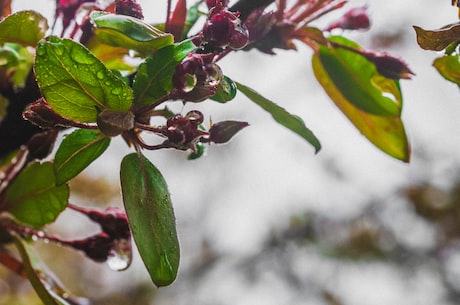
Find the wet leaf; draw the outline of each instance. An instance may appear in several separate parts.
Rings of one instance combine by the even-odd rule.
[[[294,132],[309,142],[315,148],[315,152],[317,152],[321,149],[321,145],[319,141],[313,133],[305,125],[303,121],[296,116],[291,114],[281,107],[269,100],[265,98],[255,91],[254,90],[239,83],[235,82],[239,91],[241,92],[258,105],[271,114],[275,121]]]
[[[177,64],[181,62],[189,53],[196,49],[196,46],[190,41],[185,41],[180,43],[162,48],[146,59],[139,67],[133,84],[134,96],[134,105],[138,107],[147,106],[170,93],[173,87],[172,78]]]
[[[4,209],[8,211],[17,219],[23,223],[38,227],[54,222],[57,217],[67,206],[69,194],[69,189],[67,185],[56,186],[53,165],[49,162],[43,163],[32,163],[22,171],[10,185],[8,188],[4,205]]]
[[[48,40],[41,40],[38,45],[35,66],[35,72],[41,91],[54,111],[65,118],[79,122],[96,122],[97,111],[107,109],[119,111],[128,111],[132,102],[132,92],[130,87],[122,80],[116,76],[96,57],[84,46],[70,39],[61,39],[52,35]]]
[[[125,15],[109,14],[102,12],[94,12],[90,15],[90,19],[95,28],[95,33],[101,41],[108,45],[136,50],[142,52],[151,52],[162,48],[173,43],[173,37],[171,34],[165,33],[139,19]]]
[[[454,24],[447,27],[436,30],[425,30],[417,26],[412,26],[415,30],[417,37],[417,41],[420,47],[425,50],[442,51],[452,43],[460,41],[460,24]]]
[[[110,143],[110,138],[106,136],[97,130],[78,129],[65,137],[62,142],[55,155],[54,166],[54,171],[56,175],[56,184],[59,185],[65,183],[76,176],[95,160],[106,150]]]
[[[377,147],[384,152],[393,157],[403,161],[408,162],[410,158],[410,149],[404,127],[399,114],[392,116],[379,116],[368,113],[357,107],[344,96],[341,91],[329,77],[320,60],[318,55],[313,55],[313,69],[316,77],[327,93],[337,106],[366,138]],[[388,82],[388,79],[382,80],[382,75],[376,80],[380,87],[387,86],[395,86],[390,90],[399,89],[397,81]],[[398,100],[402,100],[399,93]]]
[[[400,114],[401,106],[400,94],[399,89],[395,91],[383,91],[381,86],[377,86],[374,81],[377,77],[380,82],[385,82],[377,71],[375,65],[363,56],[349,50],[333,47],[319,46],[319,52],[315,55],[320,60],[322,67],[326,73],[324,76],[328,78],[348,101],[358,108],[368,113],[383,116],[391,116]],[[359,48],[359,46],[351,41],[341,37],[332,37],[330,40],[352,48]],[[386,82],[395,82],[391,78]],[[390,88],[388,85],[383,88]]]
[[[20,44],[24,46],[31,46],[35,47],[40,39],[42,39],[48,29],[47,19],[37,12],[28,10],[26,11],[21,11],[11,15],[0,21],[0,43],[11,42]]]
[[[179,264],[180,253],[175,224],[175,217],[170,197],[165,180],[157,168],[144,156],[134,153],[124,157],[121,166],[120,177],[124,204],[134,239],[146,267],[154,284],[158,286],[167,286],[175,280]]]
[[[446,56],[435,59],[433,65],[444,78],[460,86],[460,65],[459,56],[457,55],[452,55],[450,56]]]

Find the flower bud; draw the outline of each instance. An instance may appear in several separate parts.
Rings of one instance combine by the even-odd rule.
[[[381,54],[376,54],[372,52],[365,53],[366,60],[367,59],[374,64],[378,72],[382,75],[388,78],[395,79],[410,79],[414,74],[409,68],[407,64],[402,60],[398,58],[385,53]]]
[[[111,137],[116,136],[120,134],[125,131],[132,129],[134,126],[134,115],[131,111],[123,112],[107,109],[99,113],[97,117],[97,123],[100,130],[106,135]]]
[[[366,30],[370,28],[370,22],[369,17],[367,14],[367,7],[363,7],[353,8],[346,13],[336,22],[329,26],[326,30],[330,31],[333,29],[339,28],[349,30]]]
[[[23,113],[23,117],[27,120],[36,125],[42,128],[53,128],[57,126],[69,127],[73,125],[73,121],[66,119],[57,114],[46,101],[43,97],[34,102],[29,104],[26,108]]]
[[[203,28],[203,39],[211,46],[217,48],[225,48],[228,46],[235,49],[241,49],[248,43],[249,37],[249,33],[246,27],[241,22],[237,15],[227,10],[221,10],[215,13],[215,10],[211,10],[210,15]]]
[[[115,9],[116,13],[117,14],[129,16],[139,19],[143,19],[144,17],[142,11],[142,7],[134,0],[117,0]]]

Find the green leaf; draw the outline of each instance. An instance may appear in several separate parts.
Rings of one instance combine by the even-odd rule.
[[[15,244],[17,248],[22,260],[22,264],[24,271],[32,286],[42,302],[46,305],[57,305],[61,304],[52,296],[45,285],[41,280],[39,274],[40,271],[35,270],[34,266],[32,265],[32,261],[29,254],[29,250],[27,247],[17,234],[13,234]]]
[[[354,105],[358,108],[368,113],[383,116],[391,116],[400,114],[401,110],[400,90],[392,91],[382,91],[390,87],[382,84],[383,80],[378,73],[374,64],[370,62],[363,56],[349,50],[333,47],[320,46],[317,55],[328,77],[342,94]],[[341,37],[333,37],[329,39],[342,45],[358,49],[360,47],[351,41]],[[379,78],[379,86],[374,82],[376,77]],[[395,82],[395,80],[388,79],[388,83]]]
[[[40,227],[54,221],[57,217],[67,206],[69,195],[69,189],[67,185],[56,186],[53,165],[49,162],[43,163],[33,163],[26,167],[11,184],[8,188],[5,200],[5,210],[9,211],[15,218],[22,222],[36,227]]]
[[[26,11],[21,11],[13,14],[7,17],[0,22],[0,43],[11,42],[17,43],[26,46],[31,46],[35,47],[39,40],[43,38],[48,28],[47,19],[37,12],[28,10]]]
[[[132,102],[132,90],[125,82],[116,76],[96,57],[82,45],[70,39],[61,39],[52,35],[48,40],[41,40],[38,45],[35,64],[35,72],[40,89],[47,101],[56,112],[65,118],[79,122],[96,122],[97,112],[106,109],[121,111],[128,111]]]
[[[460,41],[460,24],[457,23],[438,30],[425,30],[417,26],[413,26],[416,32],[417,37],[417,41],[420,47],[426,50],[441,51],[446,48],[451,44]]]
[[[25,47],[18,44],[12,43],[5,43],[0,49],[0,67],[7,69],[10,76],[10,80],[16,88],[20,87],[24,87],[27,78],[30,72],[33,62],[33,55],[29,51],[28,47]]]
[[[459,56],[457,55],[452,55],[450,56],[446,56],[435,59],[433,65],[444,78],[460,86],[460,65]]]
[[[315,149],[316,154],[321,148],[321,145],[319,141],[313,133],[305,125],[303,121],[296,116],[291,114],[281,107],[269,100],[265,98],[258,93],[252,89],[241,84],[237,82],[235,82],[239,91],[241,92],[258,105],[271,114],[275,121],[294,132],[309,142]]]
[[[237,87],[235,83],[229,78],[230,77],[224,76],[217,87],[217,91],[216,92],[210,99],[216,101],[220,103],[225,103],[232,100],[235,97],[237,93]]]
[[[327,93],[337,106],[348,118],[363,135],[378,148],[389,155],[402,161],[409,162],[410,156],[410,150],[407,138],[403,124],[399,115],[389,116],[379,116],[368,113],[357,107],[346,98],[328,75],[318,55],[313,55],[313,68],[315,76]],[[385,81],[385,85],[391,82]],[[394,83],[398,89],[398,86]]]
[[[0,125],[5,117],[6,117],[7,113],[7,109],[9,104],[9,100],[3,96],[1,94],[0,97]]]
[[[146,158],[140,154],[133,153],[124,157],[120,171],[123,199],[133,236],[141,256],[154,284],[158,286],[165,286],[170,284],[176,279],[180,256],[179,245],[176,230],[174,213],[170,197],[165,180],[157,168]]]
[[[173,89],[172,79],[176,66],[191,52],[197,48],[191,41],[188,40],[183,42],[162,48],[150,56],[139,66],[138,71],[134,79],[133,87],[134,93],[134,105],[137,107],[141,107],[149,105],[167,95]]]
[[[191,29],[196,23],[201,16],[205,14],[201,13],[200,12],[199,7],[201,3],[199,3],[199,2],[192,6],[188,9],[184,28],[183,32],[182,39],[186,39],[188,34]]]
[[[120,47],[136,50],[140,52],[151,52],[169,45],[173,44],[174,40],[173,36],[171,34],[165,33],[139,19],[125,15],[113,14],[109,14],[102,12],[94,12],[90,14],[90,19],[95,28],[95,34],[101,41],[111,46]]]
[[[76,176],[101,155],[106,150],[110,143],[110,138],[106,136],[97,130],[78,129],[65,137],[55,155],[54,166],[54,170],[56,177],[56,184],[59,185],[65,183]]]

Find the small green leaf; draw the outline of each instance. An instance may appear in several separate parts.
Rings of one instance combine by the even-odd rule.
[[[65,183],[76,176],[101,155],[106,150],[110,143],[110,138],[106,136],[97,130],[78,129],[65,137],[55,155],[54,165],[54,169],[56,176],[56,184],[59,185]]]
[[[216,101],[220,103],[225,103],[232,100],[235,97],[237,93],[237,87],[235,83],[229,78],[230,77],[224,76],[217,87],[217,91],[216,92],[210,99]]]
[[[84,46],[70,39],[61,39],[52,35],[48,40],[41,40],[36,51],[35,72],[40,89],[47,101],[56,112],[65,118],[79,122],[96,122],[97,112],[106,109],[121,111],[128,111],[132,102],[132,90],[125,82],[116,76],[96,57]]]
[[[48,28],[47,19],[37,12],[28,10],[26,11],[21,11],[13,14],[7,17],[0,22],[0,43],[11,42],[17,43],[26,46],[31,46],[35,47],[39,40],[43,38]]]
[[[460,41],[460,24],[457,23],[438,30],[425,30],[417,26],[413,26],[416,32],[417,37],[417,41],[420,47],[426,50],[441,51],[446,48],[451,44]]]
[[[117,47],[122,47],[135,50],[142,52],[151,52],[172,44],[174,39],[171,34],[165,33],[139,19],[124,15],[114,14],[110,14],[102,12],[93,12],[90,16],[91,21],[95,27],[95,34],[101,41],[109,45]]]
[[[201,3],[200,4],[199,2],[192,6],[188,9],[184,28],[183,32],[182,39],[186,39],[189,32],[203,14],[204,13],[200,13],[199,7]]]
[[[450,56],[446,56],[435,59],[433,65],[444,78],[460,86],[460,65],[459,56],[457,55],[452,55]]]
[[[390,116],[399,114],[401,110],[400,101],[393,91],[388,92],[382,91],[382,86],[378,86],[372,81],[379,75],[374,64],[370,62],[363,56],[346,49],[331,47],[320,46],[317,54],[328,77],[348,100],[354,105],[360,109],[371,114],[386,116]],[[329,39],[349,47],[356,48],[360,47],[351,41],[341,37],[331,37]],[[388,79],[388,83],[395,81]],[[395,93],[399,95],[399,89]]]
[[[22,222],[36,227],[40,227],[54,221],[57,217],[67,206],[69,194],[69,189],[67,185],[56,186],[53,165],[49,162],[43,163],[33,163],[26,167],[11,184],[8,188],[5,200],[5,210],[9,211],[15,218]]]
[[[138,71],[134,79],[133,87],[134,93],[134,105],[137,107],[141,107],[149,105],[168,94],[173,89],[172,79],[176,66],[179,63],[191,52],[197,48],[191,41],[188,40],[183,42],[162,48],[150,56],[139,66]]]
[[[121,166],[120,174],[123,199],[133,236],[141,256],[154,284],[158,286],[166,286],[172,283],[176,278],[180,256],[179,245],[176,230],[174,213],[170,197],[165,180],[157,168],[146,158],[140,154],[133,153],[124,157]]]
[[[331,79],[328,75],[318,55],[313,55],[313,69],[315,76],[327,93],[337,106],[348,118],[363,135],[378,148],[389,155],[402,161],[409,162],[410,156],[410,149],[404,127],[399,114],[392,116],[379,116],[368,113],[357,107],[344,96],[341,91]],[[380,87],[384,86],[379,78],[376,80]],[[399,89],[396,80],[394,86]],[[390,84],[387,82],[383,82],[385,84]]]
[[[265,110],[271,114],[275,121],[296,133],[309,142],[315,148],[315,152],[317,152],[321,149],[321,145],[319,141],[313,133],[305,125],[301,119],[296,116],[291,114],[281,107],[269,100],[265,98],[258,93],[252,89],[241,84],[237,82],[235,82],[239,91],[240,91],[250,99]]]

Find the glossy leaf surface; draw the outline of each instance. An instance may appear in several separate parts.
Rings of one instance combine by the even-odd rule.
[[[317,152],[321,149],[321,145],[319,141],[313,133],[305,125],[303,121],[296,116],[289,113],[283,108],[262,96],[254,90],[239,83],[235,82],[239,91],[245,95],[251,100],[258,105],[271,114],[275,121],[294,132],[309,142],[315,148],[315,152]]]
[[[319,59],[329,79],[335,86],[347,99],[351,103],[358,108],[368,113],[383,116],[391,116],[400,114],[401,108],[401,94],[399,90],[399,86],[394,86],[395,80],[383,78],[378,73],[374,64],[370,62],[363,56],[349,50],[333,47],[320,46],[319,51],[316,55]],[[342,37],[332,37],[330,39],[337,43],[350,47],[358,49],[358,45]]]
[[[177,64],[181,62],[189,53],[193,51],[197,47],[190,41],[184,41],[184,42],[162,48],[149,57],[140,65],[133,84],[134,96],[134,105],[137,107],[147,106],[168,94],[173,88],[172,78]]]
[[[21,11],[7,17],[0,22],[0,43],[11,42],[17,43],[26,46],[31,46],[35,47],[39,40],[43,38],[48,28],[47,19],[37,12],[33,11]]]
[[[379,116],[368,113],[357,107],[347,99],[347,98],[335,84],[328,75],[318,55],[313,55],[313,69],[316,77],[326,92],[336,105],[365,137],[382,151],[395,158],[408,162],[410,158],[410,149],[404,127],[399,114],[392,116]],[[394,86],[399,89],[396,80],[392,83],[386,79],[379,85]],[[381,76],[376,80],[382,80]]]
[[[75,177],[96,159],[106,150],[110,143],[110,139],[97,130],[78,129],[65,137],[55,155],[54,165],[54,169],[56,177],[56,184],[60,185]]]
[[[417,37],[417,41],[420,47],[425,50],[442,51],[452,43],[460,41],[460,24],[455,24],[441,29],[435,30],[425,30],[417,26],[413,26],[416,32]]]
[[[36,227],[40,227],[54,221],[57,217],[67,206],[69,194],[69,189],[67,185],[56,186],[53,165],[49,162],[43,163],[33,163],[26,167],[11,184],[8,189],[5,201],[6,210],[10,212],[17,219],[22,222]]]
[[[118,111],[126,111],[130,108],[132,101],[132,92],[129,86],[105,67],[103,63],[82,45],[69,39],[63,39],[53,36],[46,40],[41,40],[38,45],[35,66],[36,77],[42,93],[53,110],[65,118],[79,122],[96,122],[97,110],[111,109]]]
[[[175,224],[175,217],[170,197],[165,180],[157,168],[144,156],[134,153],[124,157],[120,171],[123,199],[133,236],[141,256],[154,284],[158,286],[165,286],[170,284],[175,280],[179,264],[180,253]]]
[[[135,50],[142,52],[150,52],[172,44],[174,39],[171,34],[165,33],[139,19],[132,17],[123,15],[109,14],[101,12],[93,12],[90,16],[91,21],[95,27],[95,33],[101,41],[109,45],[117,47],[122,47]]]

